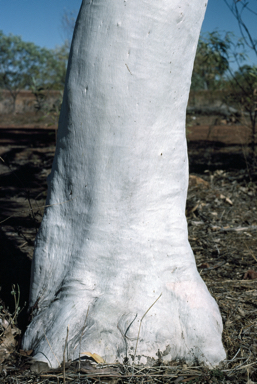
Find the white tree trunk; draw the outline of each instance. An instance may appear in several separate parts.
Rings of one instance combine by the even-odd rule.
[[[84,0],[77,21],[71,51],[59,127],[56,153],[50,177],[46,211],[36,241],[32,270],[30,305],[34,313],[34,317],[23,338],[23,348],[34,349],[35,359],[50,362],[54,368],[62,358],[67,326],[69,326],[67,358],[78,359],[80,338],[82,351],[96,353],[109,362],[122,361],[126,358],[137,363],[150,364],[158,358],[165,362],[182,357],[189,361],[199,360],[214,366],[226,357],[221,340],[222,322],[218,307],[198,273],[188,239],[185,211],[188,177],[188,165],[185,132],[185,116],[194,58],[207,0],[114,0]],[[141,319],[160,294],[162,295],[143,318],[139,338],[138,333]]]

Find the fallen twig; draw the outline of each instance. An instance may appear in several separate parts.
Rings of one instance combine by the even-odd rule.
[[[213,226],[212,229],[220,232],[229,232],[233,231],[237,232],[244,231],[253,231],[257,230],[257,226],[253,225],[254,226],[242,227],[224,227],[222,228]]]
[[[87,312],[83,327],[82,328],[81,335],[79,343],[79,377],[80,377],[81,361],[81,343],[85,328],[88,315],[89,311],[89,305],[87,311]]]
[[[69,330],[69,326],[67,326],[67,333],[64,347],[63,358],[63,383],[65,384],[66,380],[65,379],[65,352],[67,345]]]
[[[214,266],[202,269],[201,270],[201,274],[206,272],[210,270],[216,269],[220,267],[226,263],[227,261],[225,260],[223,261],[218,264],[214,265]]]

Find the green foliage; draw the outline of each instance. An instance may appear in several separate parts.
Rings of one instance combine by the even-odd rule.
[[[218,369],[213,369],[211,372],[212,377],[215,378],[216,378],[221,381],[222,380],[226,377],[225,376],[223,372],[221,370],[217,368]]]
[[[63,97],[63,92],[61,91],[59,92],[59,96],[56,100],[48,110],[46,115],[45,116],[45,117],[49,116],[53,125],[58,124],[59,117],[61,109]]]
[[[42,48],[30,42],[24,42],[20,37],[11,34],[7,36],[0,30],[0,87],[8,90],[12,96],[13,102],[13,113],[15,110],[15,104],[18,93],[22,89],[28,89],[32,87],[54,89],[63,89],[65,80],[66,68],[68,56],[68,49],[66,46],[58,47],[54,50],[49,50],[45,48]]]
[[[227,34],[223,39],[218,32],[213,32],[207,34],[200,37],[197,49],[193,72],[191,90],[198,90],[202,89],[211,90],[220,89],[222,86],[224,80],[224,76],[229,67],[228,53],[230,46],[230,34]]]
[[[30,77],[29,74],[38,75],[38,62],[40,58],[40,52],[37,46],[32,43],[26,43],[18,36],[11,35],[5,36],[1,30],[0,33],[0,44],[1,48],[0,53],[0,86],[7,89],[10,93],[13,99],[13,109],[15,109],[15,100],[20,89],[27,87],[30,81]]]
[[[38,83],[37,82],[34,77],[32,77],[31,82],[30,88],[35,97],[36,101],[35,105],[34,105],[36,110],[38,111],[43,109],[45,105],[46,101],[46,95],[44,91],[44,88]]]
[[[68,61],[69,51],[69,46],[66,42],[65,44],[61,46],[57,46],[55,49],[50,51],[51,57],[48,63],[50,71],[48,74],[49,78],[45,77],[45,83],[47,86],[47,81],[48,83],[48,88],[52,88],[51,89],[63,91],[65,83],[67,65]]]
[[[193,72],[191,90],[197,90],[206,89],[210,91],[221,89],[224,91],[224,96],[223,101],[228,107],[232,106],[236,108],[236,119],[248,129],[249,127],[251,147],[251,158],[250,162],[254,170],[255,164],[255,145],[257,114],[257,65],[252,66],[248,64],[243,64],[248,61],[247,50],[252,49],[257,55],[257,42],[252,36],[242,18],[242,12],[248,8],[248,1],[242,0],[241,4],[233,0],[225,0],[227,4],[230,2],[231,10],[238,20],[241,33],[241,38],[237,38],[231,33],[227,33],[223,38],[219,32],[212,32],[200,37],[197,50]],[[232,68],[232,65],[239,67],[235,72]]]
[[[233,75],[228,82],[227,86],[228,92],[227,96],[230,102],[240,108],[240,106],[252,116],[256,115],[257,111],[256,106],[257,108],[257,66],[242,65]]]

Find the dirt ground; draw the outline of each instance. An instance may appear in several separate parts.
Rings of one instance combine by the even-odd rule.
[[[220,383],[257,383],[257,325],[256,321],[257,307],[257,241],[256,237],[257,225],[257,201],[256,174],[248,172],[247,149],[241,141],[234,143],[229,132],[226,139],[219,136],[207,137],[208,127],[202,133],[200,138],[191,134],[188,144],[190,169],[190,180],[186,212],[188,221],[189,239],[194,252],[198,269],[220,308],[224,325],[223,340],[227,355],[227,359],[218,370],[207,370],[202,367],[196,367],[193,374],[192,369],[178,362],[171,367],[173,375],[168,378],[156,379],[153,374],[137,381],[130,376],[130,382],[149,382],[159,381],[163,382]],[[26,310],[29,292],[30,266],[33,255],[33,243],[42,218],[47,190],[46,178],[50,171],[55,149],[55,131],[51,129],[5,129],[1,127],[0,132],[0,245],[0,333],[0,383],[10,383],[19,376],[19,382],[58,382],[64,378],[55,372],[47,378],[41,373],[29,371],[28,357],[20,348],[20,340],[28,321]],[[115,382],[125,382],[125,377],[119,376]],[[84,382],[97,382],[87,377]],[[111,382],[108,374],[104,382]],[[22,309],[21,313],[16,317],[18,308]],[[67,376],[71,379],[72,375],[68,370]]]

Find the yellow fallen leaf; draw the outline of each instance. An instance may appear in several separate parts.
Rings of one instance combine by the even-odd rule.
[[[92,353],[88,352],[83,352],[80,354],[85,355],[91,357],[92,357]]]
[[[93,353],[87,352],[83,352],[80,354],[85,355],[86,355],[94,359],[98,364],[102,364],[105,363],[104,359],[100,356],[95,353],[91,354]]]
[[[105,363],[104,359],[100,356],[95,353],[93,353],[92,357],[97,363],[101,364]]]

